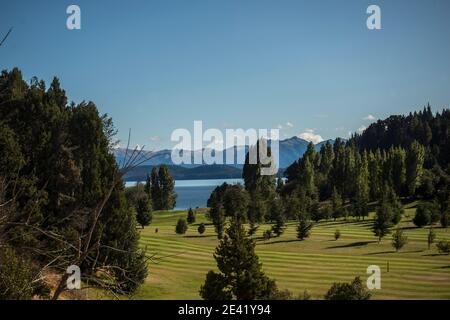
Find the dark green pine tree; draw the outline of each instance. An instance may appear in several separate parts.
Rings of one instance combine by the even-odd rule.
[[[299,223],[297,226],[297,238],[300,240],[304,240],[304,239],[309,237],[310,233],[310,229],[311,230],[313,225],[304,217],[300,217],[299,222]]]
[[[225,210],[223,206],[224,196],[226,191],[229,185],[225,183],[220,186],[216,187],[210,196],[207,202],[207,206],[209,207],[208,217],[212,222],[215,228],[217,235],[218,239],[221,239],[223,235],[223,231],[225,222]]]
[[[255,243],[248,235],[243,226],[238,220],[233,218],[229,227],[227,228],[226,233],[216,249],[214,256],[220,273],[209,271],[206,277],[205,283],[200,287],[200,296],[206,300],[229,300],[233,299],[242,300],[269,299],[273,299],[278,293],[275,281],[268,278],[262,270],[262,266],[255,252]]]
[[[285,229],[285,218],[282,206],[281,207],[281,202],[279,199],[275,199],[273,203],[272,213],[274,221],[274,225],[272,227],[272,231],[275,236],[278,237],[282,235]]]
[[[146,193],[142,193],[136,200],[136,218],[138,223],[144,228],[144,227],[149,225],[152,221],[152,213],[151,202],[150,202],[147,194]]]

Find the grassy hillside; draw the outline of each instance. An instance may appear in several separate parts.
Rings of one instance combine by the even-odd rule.
[[[282,289],[286,288],[298,294],[307,289],[314,298],[322,298],[327,289],[336,281],[349,281],[358,275],[366,282],[366,268],[371,264],[379,265],[382,271],[382,289],[372,291],[375,299],[450,299],[450,255],[439,255],[434,245],[429,251],[426,242],[428,229],[414,228],[411,222],[415,209],[407,208],[401,225],[409,239],[408,244],[397,254],[391,246],[390,235],[379,244],[370,229],[372,224],[372,220],[360,221],[355,220],[320,222],[314,227],[310,238],[304,241],[297,241],[295,237],[295,223],[289,223],[286,231],[281,237],[265,241],[257,237],[257,251],[266,273],[277,280],[278,286]],[[198,222],[207,222],[203,211],[197,213],[197,223],[190,226],[186,235],[177,235],[174,230],[177,219],[186,216],[186,212],[155,212],[152,225],[141,231],[141,245],[146,246],[152,258],[146,283],[140,288],[135,298],[142,299],[199,299],[198,291],[208,270],[217,268],[212,255],[217,244],[213,226],[208,224],[204,235],[200,236],[197,231]],[[450,240],[450,230],[436,228],[437,240]],[[333,236],[336,229],[341,231],[341,238],[336,242]],[[259,237],[268,226],[261,226],[257,233]],[[387,272],[387,262],[391,270]],[[155,228],[160,229],[155,234]]]

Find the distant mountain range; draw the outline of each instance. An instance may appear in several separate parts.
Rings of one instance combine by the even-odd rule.
[[[146,157],[150,158],[140,166],[129,172],[125,177],[125,181],[144,181],[153,166],[157,166],[163,164],[168,166],[171,173],[174,178],[179,180],[188,179],[213,179],[240,178],[243,165],[237,163],[237,154],[244,149],[244,154],[248,153],[248,146],[239,146],[234,148],[235,159],[233,164],[223,164],[212,165],[202,164],[188,164],[174,165],[171,159],[171,155],[172,151],[167,149],[153,152],[148,152]],[[281,171],[300,158],[304,154],[307,149],[309,142],[298,137],[293,137],[279,142],[279,166]],[[126,149],[119,148],[114,151],[118,164],[123,163],[126,155]],[[179,151],[190,153],[192,163],[195,155],[203,152],[203,150],[197,150],[195,151]],[[334,143],[334,140],[327,140],[315,145],[316,150],[320,150],[321,146],[327,142]],[[225,159],[226,151],[212,151],[219,152],[223,158],[224,163]]]

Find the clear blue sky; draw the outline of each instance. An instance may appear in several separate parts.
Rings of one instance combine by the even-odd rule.
[[[9,69],[17,65],[27,80],[36,75],[48,83],[54,75],[59,77],[71,101],[93,100],[101,112],[111,114],[119,131],[119,138],[125,139],[128,129],[132,127],[133,143],[144,144],[153,149],[170,146],[170,133],[176,128],[192,128],[194,120],[203,120],[206,128],[282,128],[282,137],[304,134],[319,135],[323,138],[347,137],[349,132],[369,124],[368,114],[378,118],[420,109],[429,101],[435,110],[450,105],[450,0],[391,1],[365,0],[328,1],[272,0],[164,0],[129,1],[81,0],[30,1],[3,1],[0,5],[0,33],[4,34],[11,25],[14,29],[5,46],[0,49],[0,69]],[[366,28],[366,10],[369,4],[379,4],[382,14],[382,30],[372,32]],[[66,7],[74,3],[81,7],[82,30],[66,30]]]

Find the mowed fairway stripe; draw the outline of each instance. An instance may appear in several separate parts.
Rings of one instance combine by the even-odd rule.
[[[263,241],[261,235],[263,231],[269,229],[271,225],[261,225],[254,239],[257,240],[256,250],[267,276],[276,279],[279,289],[289,289],[296,295],[308,290],[314,298],[322,298],[333,282],[347,282],[360,275],[363,281],[367,280],[366,268],[373,264],[380,266],[382,273],[382,290],[372,291],[374,299],[450,299],[450,257],[438,255],[434,246],[428,251],[426,242],[428,229],[405,229],[409,242],[399,253],[394,252],[388,235],[379,245],[371,230],[372,220],[364,221],[338,221],[320,222],[313,227],[310,238],[303,241],[296,241],[296,224],[291,222],[281,237]],[[152,257],[149,267],[149,276],[145,284],[139,291],[137,298],[165,299],[199,299],[198,291],[205,278],[207,271],[217,269],[213,254],[218,242],[212,226],[208,224],[204,236],[199,236],[197,232],[198,223],[207,222],[203,213],[197,214],[197,225],[190,225],[186,235],[178,235],[174,233],[176,221],[181,217],[186,218],[186,212],[169,213],[165,212],[156,212],[151,226],[141,231],[141,247],[147,247],[147,256]],[[450,239],[450,232],[435,227],[437,240]],[[342,235],[338,242],[333,240],[336,228],[340,230]],[[410,218],[405,222],[405,226],[410,226]],[[390,272],[386,272],[388,261]],[[159,228],[158,233],[153,232],[155,228]]]

